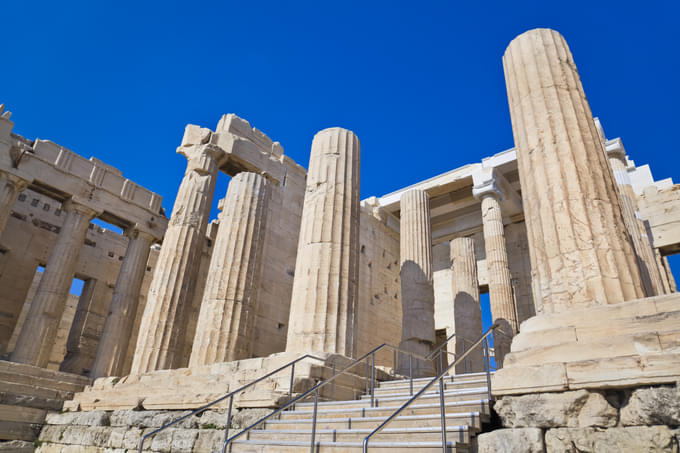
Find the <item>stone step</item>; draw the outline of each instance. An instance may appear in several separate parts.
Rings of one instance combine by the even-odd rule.
[[[402,398],[409,397],[417,393],[422,387],[413,390],[413,394],[410,393],[408,387],[404,388],[388,389],[383,389],[383,393],[379,393],[375,392],[375,399],[398,398]],[[479,389],[487,390],[486,381],[485,381],[483,386],[478,384],[473,386],[464,387],[454,386],[452,383],[444,384],[444,391],[447,393]],[[439,395],[439,383],[434,383],[421,397],[435,393]],[[360,400],[371,400],[371,394],[363,394],[360,398]]]
[[[446,402],[450,402],[463,401],[471,399],[488,397],[488,392],[485,386],[482,388],[477,388],[450,390],[444,392],[444,398]],[[318,402],[318,408],[353,408],[370,407],[370,398],[368,399],[341,401]],[[401,394],[398,396],[384,396],[380,398],[375,398],[375,407],[390,405],[401,405],[410,399],[412,395],[406,394]],[[416,400],[421,403],[426,403],[434,401],[439,402],[439,392],[431,392],[427,391]],[[296,409],[307,409],[313,407],[314,402],[295,403]]]
[[[445,382],[464,382],[472,380],[486,379],[486,372],[477,372],[475,373],[471,373],[451,375],[447,375],[443,378]],[[408,386],[410,381],[407,377],[399,379],[380,381],[380,388],[383,388],[397,386]],[[414,387],[417,384],[423,385],[431,381],[434,377],[426,377],[422,378],[413,378]]]
[[[406,427],[394,428],[388,427],[373,437],[376,442],[396,442],[421,441],[430,442],[441,441],[442,436],[441,427]],[[286,430],[252,430],[246,434],[248,440],[265,440],[298,441],[302,442],[311,440],[311,429],[288,429]],[[365,437],[371,433],[372,429],[316,429],[315,440],[322,442],[362,442]],[[470,440],[470,434],[469,427],[465,426],[452,425],[446,427],[447,439],[460,444],[468,444]]]
[[[8,441],[0,441],[0,452],[5,453],[34,453],[35,446],[33,442],[17,440],[12,440]]]
[[[55,411],[61,411],[63,403],[62,399],[46,398],[0,391],[0,404],[3,404],[11,406],[18,406]]]
[[[81,389],[92,382],[90,378],[80,375],[47,369],[30,365],[2,360],[0,360],[0,372],[48,379],[57,382],[72,384],[80,386]]]
[[[33,441],[37,438],[42,426],[41,424],[35,424],[26,422],[8,421],[0,421],[0,440],[12,440]]]
[[[240,441],[235,441],[231,450],[234,453],[262,453],[274,451],[278,453],[298,453],[302,451],[308,451],[310,447],[310,442],[257,440]],[[418,452],[427,453],[442,453],[441,441],[437,442],[371,442],[368,449],[372,453],[408,453]],[[358,453],[363,452],[363,442],[315,442],[314,452],[319,453]],[[462,448],[454,442],[448,440],[446,452],[451,453],[468,452],[467,446]]]
[[[353,418],[346,417],[342,418],[325,418],[317,419],[317,427],[320,429],[348,429],[352,428],[373,429],[385,420],[385,417],[357,417]],[[394,428],[417,426],[422,427],[441,427],[441,422],[440,413],[435,414],[431,414],[408,416],[397,416],[388,426]],[[483,422],[488,420],[488,415],[481,414],[478,412],[468,412],[470,413],[446,414],[446,426],[465,425],[469,427],[471,431],[477,432],[481,430]],[[267,430],[290,429],[309,429],[312,423],[312,419],[283,419],[281,420],[269,420],[265,422],[262,428]]]
[[[486,387],[487,381],[485,377],[484,378],[464,381],[456,381],[452,382],[448,379],[444,380],[445,389],[456,389],[480,387]],[[394,393],[405,393],[409,392],[410,387],[407,380],[406,384],[400,385],[380,386],[375,388],[374,391],[376,395]],[[424,383],[423,382],[415,383],[414,381],[413,389],[414,393],[421,389],[428,381]],[[434,383],[433,388],[438,388],[438,383]],[[371,397],[367,395],[363,395],[362,398]]]
[[[357,407],[351,408],[343,407],[335,408],[323,407],[318,409],[317,417],[330,418],[363,417],[388,417],[402,405],[393,405],[388,406],[376,407]],[[472,399],[472,400],[449,402],[446,405],[446,413],[451,414],[469,412],[479,412],[483,414],[489,414],[489,403],[488,399]],[[403,411],[401,415],[412,415],[435,414],[441,413],[438,398],[436,402],[426,403],[417,401]],[[285,411],[280,414],[280,419],[308,419],[312,417],[313,412],[312,408],[306,408],[293,411]]]
[[[47,389],[51,389],[62,392],[71,394],[82,391],[84,389],[84,385],[79,383],[66,382],[46,377],[35,376],[26,374],[19,374],[12,371],[8,371],[0,369],[0,381],[17,383],[39,387]]]
[[[27,407],[16,406],[0,404],[0,421],[35,423],[43,423],[47,412],[44,410]]]

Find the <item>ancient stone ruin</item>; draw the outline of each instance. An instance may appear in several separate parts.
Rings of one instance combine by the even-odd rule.
[[[0,451],[93,452],[151,451],[316,452],[392,451],[417,452],[677,452],[680,423],[680,299],[666,256],[680,251],[680,187],[669,180],[654,181],[648,165],[636,166],[619,138],[609,139],[591,111],[572,56],[563,36],[553,30],[536,28],[513,39],[503,57],[515,147],[383,196],[360,200],[360,140],[352,131],[335,126],[313,136],[308,171],[289,158],[281,145],[234,114],[223,115],[214,130],[189,124],[177,152],[188,161],[169,220],[161,210],[161,198],[97,159],[87,159],[48,140],[28,139],[13,133],[9,111],[0,114],[0,342]],[[218,172],[231,176],[217,219],[209,219]],[[487,293],[494,325],[484,330],[480,295]],[[80,297],[68,293],[74,278],[83,281]],[[122,234],[91,223],[95,218],[119,228]]]

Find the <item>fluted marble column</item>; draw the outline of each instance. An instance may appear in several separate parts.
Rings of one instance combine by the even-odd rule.
[[[149,292],[148,299],[141,322],[135,353],[130,374],[139,374],[155,370],[173,368],[180,358],[183,339],[183,309],[192,296],[199,265],[202,247],[205,238],[216,180],[218,172],[217,158],[219,150],[208,143],[181,147],[177,150],[188,159],[187,168],[176,198],[168,228],[164,237]]]
[[[473,188],[473,193],[481,202],[484,241],[486,256],[490,307],[493,320],[499,327],[494,334],[494,349],[497,366],[502,366],[504,356],[510,349],[511,339],[519,330],[508,259],[500,201],[503,195],[493,180],[484,186]]]
[[[643,297],[642,284],[631,242],[626,232],[613,178],[571,53],[564,39],[558,32],[548,29],[536,29],[523,33],[510,43],[503,58],[527,229],[535,300],[544,313],[557,312],[598,304],[608,304]]]
[[[223,201],[223,211],[219,217],[220,223],[214,244],[190,359],[190,367],[250,358],[252,353],[255,320],[257,313],[257,292],[261,284],[262,252],[265,237],[269,192],[268,180],[258,174],[245,172],[235,175],[230,182],[226,197]]]
[[[292,295],[286,350],[294,352],[322,351],[352,356],[354,352],[354,319],[357,300],[359,260],[360,147],[359,140],[353,132],[340,128],[330,128],[318,132],[313,140],[306,186]]]
[[[400,270],[402,305],[402,339],[400,343],[400,349],[424,356],[430,353],[435,340],[433,276],[432,271],[432,239],[430,218],[429,197],[425,191],[414,189],[402,194],[400,202]],[[413,371],[415,376],[426,376],[435,373],[431,362],[423,361],[415,361],[416,366]],[[399,374],[408,375],[408,358],[401,354],[398,369]]]
[[[37,289],[30,308],[14,349],[11,355],[11,360],[43,367],[47,366],[52,347],[56,339],[58,326],[63,313],[70,288],[73,280],[78,259],[83,246],[89,224],[96,214],[94,210],[75,202],[68,200],[62,204],[61,208],[66,214],[63,224],[51,252],[43,275]]]
[[[450,254],[452,270],[453,328],[446,335],[457,334],[449,344],[449,351],[453,350],[457,357],[463,354],[482,334],[482,319],[478,278],[477,273],[477,263],[474,248],[474,240],[469,237],[460,237],[450,241]],[[479,348],[467,356],[464,362],[456,367],[456,373],[484,371],[483,351]]]
[[[93,378],[108,376],[120,376],[123,371],[122,367],[127,352],[139,301],[141,288],[145,273],[151,245],[154,240],[153,236],[137,229],[131,228],[125,232],[129,240],[127,249],[117,279],[108,313],[97,349],[94,363],[90,375]]]
[[[0,172],[0,235],[2,234],[9,218],[12,208],[14,205],[20,192],[24,190],[29,184],[29,182],[10,174],[6,173]]]
[[[625,151],[620,139],[608,142],[605,146],[615,180],[618,184],[624,223],[631,237],[646,295],[651,296],[665,294],[664,284],[660,273],[654,251],[648,237],[647,232],[642,222],[636,215],[637,207],[636,199],[626,167]]]

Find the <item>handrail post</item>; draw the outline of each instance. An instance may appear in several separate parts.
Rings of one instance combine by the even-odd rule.
[[[374,397],[375,375],[375,353],[371,353],[371,388],[370,392],[371,398],[371,407],[374,407],[374,403],[375,399]]]
[[[366,362],[365,377],[366,381],[365,389],[365,393],[368,394],[370,390],[369,376],[370,358],[366,356]]]
[[[295,368],[295,364],[294,362],[291,366],[291,373],[289,391],[289,401],[293,400],[292,399],[293,388],[294,382]]]
[[[440,373],[443,369],[443,349],[440,349],[439,354],[439,371]]]
[[[229,398],[229,403],[226,423],[225,426],[225,432],[224,441],[222,449],[222,453],[226,452],[227,443],[227,439],[229,439],[229,431],[230,427],[233,402],[233,395]]]
[[[312,425],[311,442],[310,449],[310,453],[314,453],[315,447],[315,436],[317,416],[318,396],[318,388],[316,388],[314,394],[314,405]]]
[[[409,386],[410,390],[410,394],[412,397],[413,393],[413,374],[412,359],[412,355],[409,355],[409,376],[410,382]]]
[[[441,424],[442,446],[442,452],[445,453],[447,452],[446,425],[446,415],[445,406],[444,393],[443,376],[439,380],[440,407],[441,419]]]
[[[463,369],[464,373],[467,373],[467,357],[463,359]],[[462,353],[465,354],[466,350],[465,343],[465,339],[462,339]],[[454,372],[455,374],[455,369]]]
[[[490,403],[492,397],[491,394],[490,366],[489,348],[488,341],[488,337],[484,339],[483,347],[485,362],[485,367],[487,383],[487,387],[488,399]]]
[[[334,400],[335,382],[335,380],[333,379],[331,383],[331,394],[330,399],[333,400]],[[337,364],[333,363],[332,368],[332,378],[336,377],[335,376],[336,372],[336,365]]]
[[[397,350],[395,349],[393,349],[393,376],[397,377],[396,376],[397,372]]]

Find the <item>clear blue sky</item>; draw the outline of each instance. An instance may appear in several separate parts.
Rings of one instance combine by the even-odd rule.
[[[528,29],[547,26],[563,33],[572,48],[593,112],[601,118],[608,137],[621,136],[630,155],[639,163],[651,162],[655,178],[679,177],[680,159],[676,136],[680,99],[678,2],[521,2],[393,1],[331,2],[231,1],[209,2],[141,1],[35,2],[15,0],[4,2],[1,49],[0,98],[13,113],[16,133],[52,140],[88,157],[93,155],[122,170],[126,176],[160,194],[169,213],[185,166],[184,158],[174,153],[187,122],[214,128],[222,113],[234,112],[283,144],[286,153],[306,167],[313,133],[330,125],[354,129],[362,143],[362,197],[380,195],[513,146],[501,58],[510,39]],[[226,191],[226,178],[221,179],[216,200]]]

